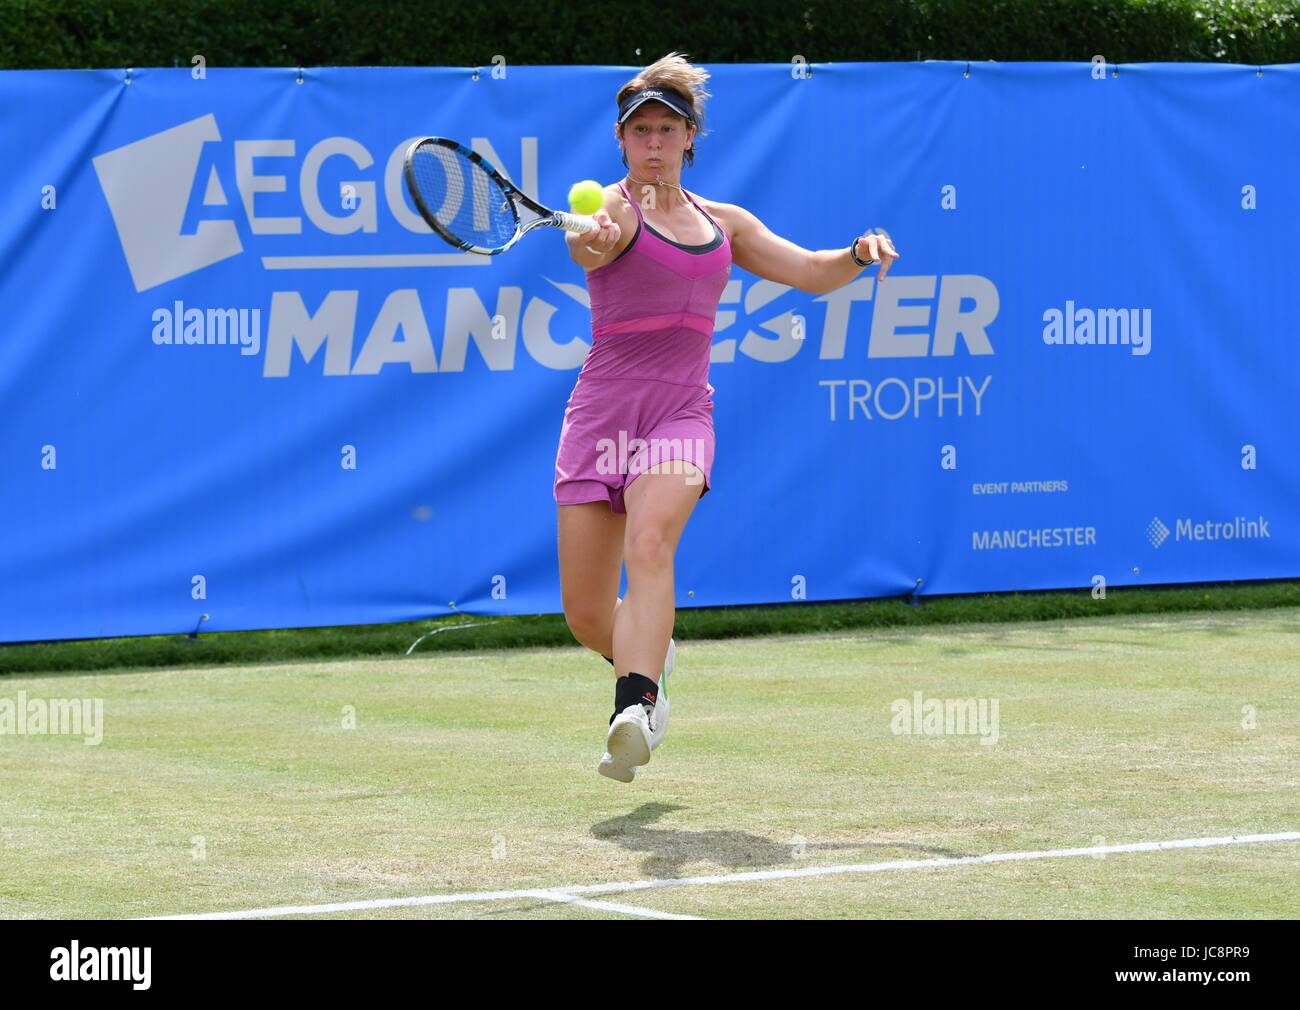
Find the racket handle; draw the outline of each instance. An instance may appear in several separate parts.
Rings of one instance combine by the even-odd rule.
[[[592,216],[573,214],[557,211],[554,214],[552,223],[556,226],[568,231],[584,234],[598,229],[599,225]]]

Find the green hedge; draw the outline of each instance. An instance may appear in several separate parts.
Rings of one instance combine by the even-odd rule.
[[[100,670],[402,657],[417,640],[421,641],[413,656],[420,660],[447,651],[577,646],[562,614],[493,617],[458,614],[425,621],[321,628],[168,635],[43,643],[0,644],[0,675]],[[1091,588],[1023,593],[977,594],[920,598],[910,603],[899,599],[680,609],[675,612],[673,635],[680,641],[788,634],[813,635],[845,631],[1000,622],[1046,621],[1214,611],[1286,608],[1300,616],[1300,579],[1259,582],[1142,587],[1111,587],[1104,600],[1094,599]]]
[[[499,53],[511,64],[643,65],[671,50],[685,51],[695,62],[787,62],[797,53],[811,62],[933,59],[1085,61],[1100,53],[1111,63],[1158,61],[1218,61],[1251,64],[1300,62],[1300,0],[864,0],[761,0],[647,4],[579,3],[574,0],[523,0],[518,5],[420,0],[369,4],[351,0],[171,0],[0,0],[0,68],[51,68],[188,66],[193,55],[202,53],[209,66],[296,66],[371,65],[483,66]]]

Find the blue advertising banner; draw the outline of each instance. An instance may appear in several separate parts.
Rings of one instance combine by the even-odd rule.
[[[401,182],[402,153],[413,138],[436,133],[469,143],[545,204],[560,208],[573,181],[620,179],[613,97],[635,68],[498,66],[493,68],[162,70],[0,73],[0,170],[7,211],[0,220],[0,641],[191,631],[206,613],[204,631],[398,621],[449,613],[540,613],[560,610],[552,478],[564,407],[592,339],[585,276],[550,230],[495,258],[456,253],[418,218]],[[706,129],[682,182],[694,193],[747,208],[776,233],[809,249],[838,249],[872,228],[889,234],[902,256],[883,284],[871,269],[835,292],[810,295],[734,268],[718,309],[711,364],[717,446],[712,488],[696,509],[678,549],[676,587],[681,606],[1300,576],[1297,374],[1290,345],[1300,301],[1294,238],[1300,229],[1300,66],[928,63],[712,66]]]

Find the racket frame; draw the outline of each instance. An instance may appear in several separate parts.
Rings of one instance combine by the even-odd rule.
[[[406,187],[421,217],[442,238],[451,245],[464,251],[485,255],[498,255],[508,250],[526,234],[539,227],[556,227],[579,233],[586,233],[599,227],[593,217],[552,210],[532,199],[509,180],[489,161],[478,153],[449,138],[434,136],[417,138],[409,145],[405,154],[403,173]],[[516,224],[516,231],[510,240],[500,247],[490,248],[466,242],[441,225],[421,194],[415,180],[413,163],[417,150],[428,144],[436,144],[458,153],[485,171],[491,184],[496,185],[509,205]],[[519,203],[540,216],[535,220],[523,225],[518,209]]]

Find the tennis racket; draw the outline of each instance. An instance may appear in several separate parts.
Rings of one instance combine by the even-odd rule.
[[[585,234],[600,227],[593,217],[554,211],[534,201],[518,189],[481,155],[448,138],[427,136],[412,143],[405,154],[404,180],[419,213],[435,232],[455,248],[486,255],[497,255],[511,248],[524,235],[537,228],[550,226]],[[520,215],[520,207],[538,216],[525,223]]]

